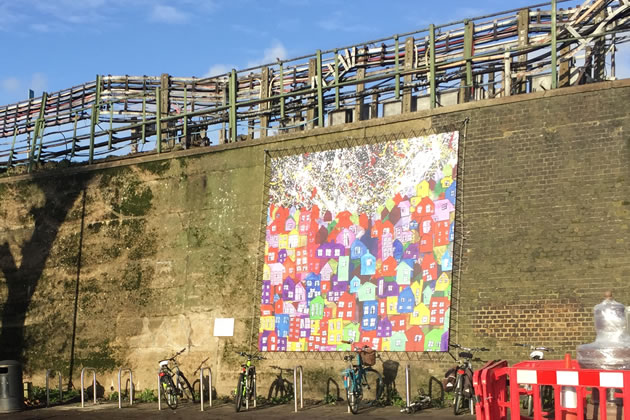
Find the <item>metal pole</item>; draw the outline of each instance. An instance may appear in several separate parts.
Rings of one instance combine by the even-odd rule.
[[[91,116],[90,123],[90,135],[89,154],[89,158],[88,163],[91,164],[93,163],[94,149],[95,131],[95,127],[97,123],[98,116],[97,115],[97,111],[98,107],[95,102],[92,106]]]
[[[303,408],[303,370],[302,366],[295,366],[293,374],[294,382],[294,412],[298,412],[297,395],[297,386],[298,388],[297,374],[299,370],[300,378],[299,386],[300,390],[300,408]]]
[[[334,58],[334,77],[336,87],[335,88],[335,110],[339,109],[340,103],[339,94],[340,96],[340,90],[338,85],[339,79],[339,63],[338,50],[335,50],[334,53],[335,57]]]
[[[411,402],[410,399],[410,366],[408,363],[406,366],[405,373],[405,377],[406,385],[405,383],[406,389],[406,407],[410,407]]]
[[[436,107],[436,73],[435,50],[435,28],[434,24],[431,24],[429,29],[430,43],[430,106],[432,109]]]
[[[281,121],[284,120],[285,116],[285,100],[283,94],[284,96],[284,78],[283,63],[281,62],[279,63],[280,83],[280,113]]]
[[[9,156],[7,164],[7,168],[9,168],[11,165],[14,152],[14,148],[17,136],[18,128],[16,127],[15,126],[13,139]],[[614,70],[614,65],[613,68]]]
[[[110,102],[110,110],[109,129],[108,150],[112,150],[113,127],[113,122],[114,106],[113,102],[114,101]]]
[[[551,3],[552,10],[551,21],[551,84],[551,88],[553,89],[557,88],[557,0],[552,0]]]
[[[202,368],[204,367],[200,368],[200,393],[201,411],[204,411],[204,385],[203,374],[207,369],[209,376],[209,406],[212,407],[212,373],[211,368]]]
[[[397,100],[400,99],[400,78],[399,55],[399,36],[394,34],[395,45],[394,49],[395,53],[394,63],[395,67],[395,97]],[[338,83],[338,81],[335,82]]]
[[[157,388],[158,406],[158,410],[161,410],[161,388],[160,377],[161,369],[159,369],[157,375]]]
[[[129,397],[130,405],[133,405],[133,393],[134,395],[133,386],[133,381],[132,370],[129,368],[122,368],[122,366],[119,370],[118,375],[118,391],[119,409],[122,408],[122,396],[121,381],[122,373],[123,371],[127,371],[129,372],[130,384],[130,393]]]
[[[161,102],[160,87],[156,87],[155,91],[156,109],[156,142],[157,154],[161,153],[161,111],[162,113],[161,106]]]
[[[93,375],[93,401],[95,405],[96,403],[96,372],[94,368],[88,367],[84,367],[81,371],[81,405],[82,409],[84,406],[84,375],[86,370],[92,371]]]
[[[316,54],[317,58],[317,87],[318,109],[318,126],[323,128],[324,124],[323,114],[324,110],[323,91],[322,64],[322,57],[321,50],[317,50]]]
[[[233,68],[230,74],[229,85],[229,103],[230,109],[229,113],[230,135],[230,141],[235,143],[238,132],[237,129],[237,110],[236,105],[237,91],[237,77],[236,70]]]

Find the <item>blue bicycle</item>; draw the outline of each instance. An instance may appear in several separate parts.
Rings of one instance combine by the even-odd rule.
[[[367,346],[359,347],[355,346],[354,351],[356,353],[356,364],[352,364],[355,356],[351,355],[344,356],[344,360],[350,363],[348,368],[344,370],[343,375],[344,385],[346,389],[347,397],[347,401],[350,411],[354,414],[358,414],[360,401],[365,397],[368,400],[375,402],[380,399],[384,389],[384,385],[382,377],[380,373],[372,368],[376,363],[377,354],[374,350]],[[349,345],[353,342],[345,342]]]

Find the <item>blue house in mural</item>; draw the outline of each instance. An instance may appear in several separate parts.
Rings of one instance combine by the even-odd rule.
[[[361,257],[361,270],[360,275],[374,275],[376,271],[376,259],[369,251]]]
[[[351,279],[350,283],[350,287],[349,292],[352,293],[357,293],[361,285],[361,280],[356,276],[355,276]]]
[[[412,231],[417,230],[418,228],[418,224],[417,220],[413,219],[410,222],[409,226],[409,230]]]
[[[321,283],[321,278],[319,274],[309,273],[305,279],[306,287],[306,296],[309,301],[317,296],[321,296],[321,288],[320,281]]]
[[[378,302],[375,300],[363,302],[363,307],[361,323],[361,329],[365,331],[369,331],[376,330],[377,326],[377,316],[378,318],[377,310]]]
[[[288,337],[289,331],[289,314],[275,314],[275,330],[278,337]]]
[[[404,247],[400,240],[396,239],[393,243],[393,257],[394,257],[396,261],[400,262],[403,256],[403,249]]]
[[[451,271],[452,269],[452,258],[451,254],[449,250],[447,250],[444,254],[441,259],[441,270],[444,271]]]
[[[450,186],[446,189],[445,194],[445,198],[449,200],[453,205],[455,205],[456,199],[456,181],[453,181]]]
[[[397,313],[409,313],[413,312],[413,309],[415,305],[415,299],[411,287],[406,287],[400,293],[398,298],[397,309]]]
[[[360,240],[359,239],[355,239],[351,245],[350,259],[359,259],[367,252],[367,248],[364,243]]]
[[[454,223],[455,222],[451,223],[449,233],[449,240],[450,242],[454,242]]]

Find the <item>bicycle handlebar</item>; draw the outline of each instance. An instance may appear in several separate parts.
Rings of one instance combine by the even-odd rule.
[[[458,348],[467,351],[471,352],[482,351],[490,351],[490,349],[484,347],[478,348],[470,348],[462,346],[458,344],[451,344],[451,347]]]
[[[176,361],[175,360],[175,358],[182,354],[182,353],[186,351],[186,348],[183,348],[170,358],[164,360]]]
[[[541,346],[536,346],[528,344],[520,343],[514,343],[515,346],[518,346],[528,348],[531,350],[547,351],[551,352],[555,351],[553,348]]]
[[[250,360],[266,360],[266,358],[255,354],[251,354],[244,352],[235,352],[238,354],[243,357],[247,357]]]

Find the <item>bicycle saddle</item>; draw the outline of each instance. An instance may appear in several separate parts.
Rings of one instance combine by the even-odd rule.
[[[161,367],[168,366],[169,360],[163,360],[159,362],[159,366]]]
[[[467,358],[471,359],[473,358],[473,354],[469,352],[459,352],[459,357],[462,358]]]

